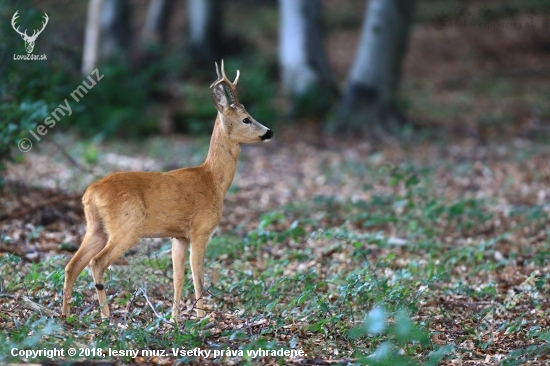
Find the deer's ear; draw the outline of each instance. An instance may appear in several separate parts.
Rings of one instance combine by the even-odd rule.
[[[222,85],[216,85],[212,87],[212,99],[213,103],[220,113],[221,112],[222,114],[226,114],[229,109],[229,102],[226,94],[224,90]]]

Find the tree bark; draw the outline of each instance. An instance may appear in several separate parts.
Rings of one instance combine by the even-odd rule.
[[[87,74],[97,67],[100,62],[117,53],[123,53],[129,48],[131,41],[131,33],[129,17],[130,10],[129,5],[127,0],[89,0],[83,55],[83,63],[82,70],[83,74]]]
[[[174,3],[172,0],[151,0],[148,9],[142,33],[142,43],[165,43],[167,38],[168,32],[169,17]]]
[[[85,32],[83,52],[83,57],[82,74],[88,74],[97,67],[99,56],[99,48],[100,26],[100,11],[103,0],[90,0],[88,4],[87,17]]]
[[[222,4],[220,0],[188,0],[188,41],[187,48],[192,60],[198,63],[212,63],[220,57],[222,44],[221,40],[222,28]]]
[[[411,20],[414,8],[414,0],[370,0],[367,7],[356,55],[348,77],[343,99],[337,113],[336,130],[344,132],[382,132],[394,129],[403,123],[403,119],[396,105],[396,93],[400,78],[401,65],[405,54]]]
[[[283,87],[286,93],[293,98],[303,96],[314,88],[321,86],[332,90],[333,85],[330,75],[330,70],[323,45],[322,24],[322,10],[320,0],[279,0],[280,20],[281,21],[279,39],[279,62],[281,67]]]

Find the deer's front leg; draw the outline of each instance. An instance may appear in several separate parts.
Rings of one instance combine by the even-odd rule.
[[[189,245],[189,241],[184,238],[173,238],[172,243],[172,252],[173,272],[174,298],[172,314],[172,320],[177,323],[178,319],[179,309],[182,291],[184,284],[185,267],[186,253],[188,249]]]
[[[190,262],[196,299],[197,317],[201,318],[205,316],[203,299],[204,291],[204,261],[206,248],[212,234],[201,234],[192,237],[191,240]]]

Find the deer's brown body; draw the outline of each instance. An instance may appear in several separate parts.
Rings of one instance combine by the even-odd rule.
[[[207,244],[221,217],[224,197],[234,177],[241,144],[258,142],[272,138],[272,131],[255,121],[238,102],[236,88],[238,77],[233,84],[225,76],[222,63],[222,76],[218,73],[219,80],[211,86],[214,103],[218,112],[207,158],[202,165],[168,172],[123,172],[113,173],[90,185],[83,197],[84,210],[87,223],[87,231],[80,248],[66,267],[62,314],[68,317],[73,284],[80,273],[89,263],[96,286],[102,317],[106,318],[110,316],[103,281],[105,269],[143,237],[173,237],[172,256],[174,271],[174,303],[172,317],[177,322],[184,275],[184,265],[187,249],[191,247],[190,261],[195,291],[198,317],[204,316],[203,304],[204,258]],[[233,101],[231,105],[223,86],[228,89]]]

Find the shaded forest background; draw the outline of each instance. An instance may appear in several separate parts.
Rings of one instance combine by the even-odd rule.
[[[266,124],[309,122],[326,131],[332,130],[349,71],[358,47],[359,34],[366,8],[366,1],[323,1],[321,9],[322,34],[329,66],[328,75],[336,92],[326,85],[296,98],[280,84],[281,72],[278,63],[279,10],[276,1],[224,1],[219,11],[222,44],[214,55],[194,54],[188,40],[188,20],[184,1],[171,4],[164,42],[151,43],[143,42],[143,28],[148,7],[147,1],[128,1],[127,8],[130,34],[126,35],[127,44],[97,65],[106,77],[102,82],[101,92],[89,93],[78,105],[73,115],[62,119],[54,129],[77,132],[83,136],[138,137],[156,133],[206,133],[210,131],[211,108],[206,84],[214,78],[213,58],[225,57],[229,71],[240,68],[247,87],[242,90],[242,99],[256,118]],[[406,123],[392,133],[409,134],[414,129],[418,135],[446,132],[474,137],[482,141],[504,134],[534,138],[547,130],[549,92],[547,87],[549,47],[548,2],[535,1],[518,4],[498,1],[486,2],[421,1],[416,4],[396,100],[396,108]],[[3,22],[1,55],[3,135],[10,139],[2,141],[6,147],[21,137],[4,131],[12,129],[24,132],[61,103],[80,83],[87,2],[45,1],[4,2],[1,10],[4,18],[9,19],[15,8],[28,9],[39,27],[42,12],[46,10],[53,14],[45,32],[37,39],[37,52],[48,54],[48,62],[35,62],[22,73],[20,63],[11,61],[14,50],[21,50],[22,42],[7,22]],[[497,23],[501,25],[489,28],[452,26],[453,22]],[[369,129],[365,128],[361,133],[367,138]],[[6,123],[17,126],[21,128],[7,128]]]

